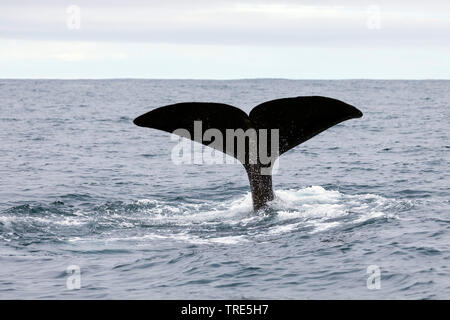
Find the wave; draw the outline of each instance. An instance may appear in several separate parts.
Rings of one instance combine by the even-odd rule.
[[[252,210],[251,194],[248,193],[240,197],[221,202],[209,200],[185,201],[181,200],[141,199],[127,202],[117,201],[104,203],[100,205],[82,206],[67,205],[62,201],[53,202],[49,205],[31,204],[16,206],[4,211],[0,215],[0,237],[9,242],[14,240],[23,241],[62,241],[68,243],[91,241],[128,241],[173,240],[199,244],[213,243],[232,244],[257,240],[264,241],[295,232],[302,232],[308,235],[333,231],[337,232],[343,228],[367,225],[369,223],[397,218],[400,211],[413,207],[412,201],[392,199],[373,194],[347,195],[337,190],[327,190],[319,185],[297,189],[275,190],[275,200],[270,203],[268,208],[255,214]]]

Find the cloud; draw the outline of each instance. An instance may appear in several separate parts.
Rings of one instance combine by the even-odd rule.
[[[39,78],[106,78],[129,77],[155,78],[236,78],[271,77],[330,79],[343,78],[449,78],[450,20],[448,16],[450,1],[438,0],[423,1],[351,0],[302,1],[298,0],[198,0],[194,1],[178,0],[83,0],[71,1],[49,0],[2,0],[0,4],[0,67],[2,77]],[[77,10],[67,10],[73,4],[80,9],[78,17]]]
[[[116,46],[105,43],[78,42],[45,41],[4,40],[0,42],[1,47],[9,49],[0,51],[0,61],[23,60],[38,60],[42,59],[66,61],[101,60],[101,61],[110,60],[121,60],[127,58],[127,54],[122,50]]]
[[[323,1],[318,5],[316,1],[233,1],[127,1],[126,5],[121,1],[76,1],[77,5],[80,9],[80,29],[68,29],[68,22],[72,16],[67,11],[68,4],[49,0],[37,3],[29,1],[3,1],[0,10],[0,37],[19,39],[38,39],[72,41],[134,41],[168,43],[251,45],[284,45],[355,46],[398,45],[400,40],[403,45],[447,45],[450,37],[450,20],[447,13],[450,6],[446,1],[434,1],[434,7],[429,1],[426,7],[418,1],[408,2],[407,7],[386,1],[377,1],[375,7],[380,10],[369,10],[374,6],[368,1]],[[369,20],[378,20],[378,28],[370,28]]]
[[[174,44],[162,44],[138,42],[117,43],[109,42],[100,43],[84,42],[36,41],[20,40],[14,45],[6,44],[15,50],[7,52],[0,50],[0,70],[3,78],[137,78],[220,79],[253,78],[333,79],[357,78],[400,79],[436,78],[444,79],[450,76],[450,62],[448,58],[448,50],[419,48],[412,50],[405,48],[380,48],[376,50],[369,48],[333,48],[266,46],[202,45]],[[0,46],[5,46],[4,41],[0,40]]]

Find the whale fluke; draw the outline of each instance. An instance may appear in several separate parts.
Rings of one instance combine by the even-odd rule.
[[[263,130],[278,130],[278,149],[273,152],[275,144],[269,140],[266,150],[271,150],[272,164],[275,158],[323,131],[345,120],[362,117],[362,112],[356,108],[339,100],[318,96],[286,98],[268,101],[254,107],[248,115],[243,111],[233,106],[225,104],[204,102],[191,102],[174,104],[157,108],[138,117],[134,121],[135,125],[157,129],[172,133],[179,134],[177,128],[189,133],[191,139],[230,155],[236,158],[243,164],[249,178],[251,189],[254,209],[257,210],[263,207],[274,198],[272,183],[271,167],[261,159],[260,153],[262,146],[256,142],[260,141]],[[241,129],[245,131],[252,129],[256,131],[256,136],[249,135],[245,137],[245,149],[227,147],[236,143],[236,137],[227,134],[230,129],[235,131]],[[209,129],[215,129],[221,133],[223,140],[221,144],[203,140],[203,133]],[[195,121],[201,121],[201,135],[196,132]]]

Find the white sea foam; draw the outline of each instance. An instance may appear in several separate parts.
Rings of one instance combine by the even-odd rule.
[[[151,204],[152,208],[143,208],[145,215],[140,219],[146,219],[147,223],[162,226],[160,227],[178,226],[186,228],[186,232],[163,235],[168,239],[197,243],[215,243],[236,244],[244,241],[248,241],[253,237],[261,237],[279,235],[305,229],[312,234],[331,230],[340,226],[345,225],[362,223],[369,220],[382,218],[388,216],[383,210],[389,208],[395,200],[371,194],[353,195],[346,195],[336,190],[327,190],[320,186],[312,186],[301,189],[275,190],[276,199],[270,203],[271,210],[267,213],[260,212],[255,215],[252,211],[252,202],[250,193],[245,194],[244,196],[220,203],[214,202],[205,202],[198,204],[180,204],[174,205],[165,202],[145,200],[137,202],[143,204]],[[211,237],[217,228],[226,226],[232,229],[240,234]],[[268,228],[264,227],[264,219],[269,219],[272,225]],[[194,234],[193,230],[202,230],[205,235],[201,236]]]
[[[55,230],[68,227],[79,228],[91,228],[105,230],[101,238],[108,242],[123,241],[145,241],[167,239],[198,244],[217,243],[233,245],[257,238],[272,237],[294,232],[307,232],[312,234],[329,231],[340,227],[388,217],[395,218],[391,209],[399,205],[399,201],[372,194],[347,195],[335,190],[327,190],[320,186],[313,186],[300,189],[275,190],[275,200],[269,204],[270,210],[253,213],[251,196],[249,192],[240,197],[218,203],[214,201],[204,201],[196,203],[182,202],[174,203],[156,199],[143,199],[132,202],[136,207],[130,211],[128,203],[121,203],[96,209],[95,214],[77,209],[72,215],[44,214],[40,216],[28,215],[1,215],[0,222],[4,228],[11,229],[17,223],[27,223],[44,230]],[[71,238],[70,241],[98,241],[98,236],[91,238]]]

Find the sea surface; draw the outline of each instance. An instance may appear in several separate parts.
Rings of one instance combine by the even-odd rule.
[[[220,81],[176,80],[0,80],[0,299],[377,299],[450,299],[450,81],[389,81],[377,80],[301,81],[273,79]],[[259,103],[273,99],[303,95],[322,95],[342,100],[359,108],[365,116],[341,123],[281,156],[278,171],[273,178],[276,197],[268,210],[254,214],[246,173],[240,164],[174,164],[171,151],[178,144],[169,133],[135,126],[131,121],[137,116],[159,106],[186,101],[207,101],[231,104],[248,112]]]

